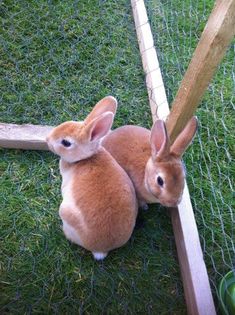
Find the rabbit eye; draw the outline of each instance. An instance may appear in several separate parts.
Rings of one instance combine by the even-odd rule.
[[[163,181],[162,177],[158,176],[157,179],[157,181],[158,185],[162,187],[164,184],[164,179]]]
[[[70,147],[71,146],[71,142],[70,142],[67,140],[63,139],[61,142],[61,144],[65,147]]]

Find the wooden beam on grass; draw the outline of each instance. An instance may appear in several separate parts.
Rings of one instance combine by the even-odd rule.
[[[215,6],[208,20],[188,68],[182,81],[180,87],[172,105],[171,112],[167,120],[167,128],[169,132],[172,143],[183,129],[196,110],[197,107],[215,72],[235,34],[235,0],[221,0],[216,2]]]
[[[140,52],[141,54],[143,66],[146,76],[146,85],[148,93],[151,111],[154,118],[160,117],[165,120],[169,113],[169,108],[167,104],[167,99],[160,68],[155,48],[150,26],[148,20],[147,12],[146,11],[144,1],[132,0],[133,15],[134,15],[136,29]]]
[[[170,210],[177,251],[181,272],[188,314],[193,315],[216,315],[207,272],[200,243],[199,236],[187,186],[186,183],[181,203],[175,208]],[[144,69],[146,76],[146,80],[150,103],[153,121],[157,118],[165,119],[169,112],[169,108],[159,65],[156,52],[153,43],[153,39],[145,8],[144,1],[140,0],[132,0],[132,5],[138,40]]]
[[[46,137],[50,131],[54,127],[46,126],[42,126],[25,124],[23,125],[10,124],[0,123],[0,147],[7,148],[21,149],[30,150],[49,150],[46,141]]]

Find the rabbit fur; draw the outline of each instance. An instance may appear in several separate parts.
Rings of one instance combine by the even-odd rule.
[[[127,173],[133,182],[136,192],[139,206],[145,209],[147,208],[147,203],[160,203],[164,206],[169,207],[175,207],[180,203],[185,183],[185,173],[184,166],[181,160],[183,154],[192,140],[196,132],[198,124],[196,117],[192,117],[171,146],[165,124],[163,120],[156,120],[151,130],[142,127],[131,125],[122,126],[112,131],[103,139],[102,144],[105,149],[110,153]]]
[[[52,152],[60,156],[60,171],[62,178],[62,194],[63,200],[60,206],[59,214],[63,222],[63,230],[66,238],[92,252],[95,259],[104,259],[109,251],[122,246],[128,241],[131,236],[135,224],[137,213],[137,203],[135,191],[132,182],[126,173],[111,155],[101,145],[101,140],[110,130],[116,110],[117,103],[115,99],[109,96],[100,101],[84,121],[80,122],[71,121],[63,123],[52,130],[47,139],[48,146]]]

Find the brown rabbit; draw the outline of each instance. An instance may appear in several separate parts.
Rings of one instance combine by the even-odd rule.
[[[158,202],[167,207],[174,207],[180,202],[184,187],[185,177],[184,168],[181,159],[183,154],[195,135],[197,128],[197,120],[194,116],[188,123],[172,145],[170,144],[164,121],[157,120],[150,131],[141,127],[128,125],[118,128],[110,133],[103,139],[102,144],[107,151],[109,151],[131,178],[135,188],[140,207],[147,209],[147,203],[154,203]]]
[[[95,108],[85,120],[84,122],[77,122],[71,121],[63,123],[52,130],[47,139],[48,147],[55,153],[61,157],[60,164],[60,170],[62,177],[62,192],[63,200],[60,207],[59,214],[63,222],[63,231],[68,239],[92,252],[96,260],[105,258],[108,252],[125,244],[129,239],[131,235],[135,224],[137,213],[137,202],[134,188],[131,181],[126,173],[114,159],[101,145],[101,140],[109,131],[112,125],[117,104],[115,99],[111,97],[106,97],[97,104]]]

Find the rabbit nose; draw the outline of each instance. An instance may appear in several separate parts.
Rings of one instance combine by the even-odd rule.
[[[182,199],[181,197],[175,200],[176,207],[178,205],[179,205]]]
[[[181,202],[182,198],[179,198],[176,202],[177,205]]]
[[[181,202],[182,198],[183,193],[182,195],[181,193],[181,196],[178,198],[177,203],[178,204]]]
[[[177,207],[181,201],[181,198],[176,199],[171,200],[171,202],[170,202],[172,207]]]

